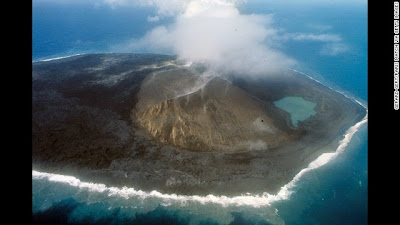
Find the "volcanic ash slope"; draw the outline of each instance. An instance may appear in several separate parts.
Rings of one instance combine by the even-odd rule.
[[[288,139],[287,134],[277,127],[265,107],[265,103],[251,96],[247,93],[221,77],[205,77],[186,70],[172,70],[156,73],[144,82],[139,93],[139,100],[137,106],[137,119],[142,127],[149,131],[155,139],[168,144],[195,151],[216,151],[233,152],[265,149],[276,146]]]

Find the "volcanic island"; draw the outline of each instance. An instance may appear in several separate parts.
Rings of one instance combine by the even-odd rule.
[[[256,194],[268,193],[275,194],[297,174],[321,154],[335,151],[346,130],[361,120],[366,114],[366,109],[356,102],[301,73],[287,69],[275,74],[256,78],[242,74],[213,74],[203,65],[186,63],[175,56],[152,54],[85,54],[55,60],[33,62],[32,71],[32,168],[37,171],[74,176],[86,182],[101,183],[111,186],[120,187],[126,186],[145,191],[157,190],[163,193],[172,193],[186,195],[205,195],[210,194],[231,196],[249,193]]]

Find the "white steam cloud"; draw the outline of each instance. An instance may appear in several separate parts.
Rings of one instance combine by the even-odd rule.
[[[187,5],[190,0],[140,0],[135,3],[140,6],[154,7],[157,9],[157,13],[162,16],[174,16],[184,11]]]
[[[346,52],[350,49],[349,48],[346,44],[338,42],[333,42],[335,43],[331,43],[327,44],[322,48],[321,53],[323,55],[335,56]]]
[[[304,42],[308,41],[319,42],[323,44],[319,54],[326,56],[335,56],[346,52],[350,49],[344,42],[340,35],[332,33],[290,33],[273,26],[273,19],[272,15],[248,14],[241,14],[237,7],[244,0],[139,0],[135,1],[123,0],[104,0],[105,3],[113,7],[119,5],[131,5],[155,8],[156,15],[147,16],[147,21],[152,23],[161,21],[166,17],[173,17],[173,23],[156,27],[147,33],[143,38],[134,40],[114,47],[115,51],[136,51],[158,53],[176,54],[181,59],[185,60],[189,63],[203,63],[217,73],[227,73],[239,75],[252,75],[256,76],[277,73],[282,69],[294,66],[298,62],[279,50],[289,41]],[[320,31],[327,31],[333,27],[327,25],[308,25]]]
[[[286,40],[287,39],[290,39],[298,41],[310,41],[329,42],[338,42],[342,41],[342,39],[339,35],[335,34],[321,34],[303,33],[292,33],[290,34],[285,35]]]
[[[160,20],[159,16],[148,16],[147,19],[148,22],[158,22]]]
[[[269,15],[249,15],[241,14],[236,6],[239,1],[217,0],[208,0],[172,1],[171,5],[165,5],[166,1],[155,1],[148,1],[146,5],[153,5],[161,15],[169,15],[175,12],[175,19],[173,23],[168,26],[159,26],[150,31],[141,39],[130,43],[127,49],[145,49],[152,52],[158,52],[162,51],[178,55],[181,59],[197,63],[203,63],[207,65],[215,71],[251,75],[258,75],[276,72],[283,68],[287,68],[293,65],[295,61],[278,50],[277,46],[273,43],[278,39],[277,30],[272,27],[272,17]]]
[[[336,34],[331,34],[327,33],[323,34],[303,33],[288,33],[283,36],[284,41],[285,40],[302,41],[308,41],[319,42],[324,43],[324,44],[320,52],[321,55],[335,56],[346,52],[350,49],[343,41],[342,37],[340,35]]]

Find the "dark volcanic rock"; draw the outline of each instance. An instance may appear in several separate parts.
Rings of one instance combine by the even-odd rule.
[[[229,195],[247,193],[276,192],[310,162],[324,152],[334,151],[346,130],[365,116],[365,109],[342,95],[300,74],[285,70],[281,74],[260,79],[246,79],[235,77],[210,77],[198,76],[204,71],[193,66],[187,68],[173,56],[146,54],[89,54],[51,61],[34,63],[32,74],[33,96],[33,151],[32,156],[33,168],[45,172],[52,172],[75,176],[83,180],[117,186],[125,185],[145,190],[155,190],[185,194],[222,194]],[[299,96],[316,103],[316,114],[298,123],[298,127],[293,127],[288,113],[274,106],[273,102],[287,96]]]

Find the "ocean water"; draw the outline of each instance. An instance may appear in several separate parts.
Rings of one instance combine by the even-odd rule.
[[[72,177],[49,174],[33,171],[32,187],[32,219],[37,224],[294,224],[366,224],[368,211],[368,172],[367,123],[365,121],[349,130],[336,154],[325,154],[284,188],[275,196],[260,196],[246,195],[229,198],[218,196],[186,196],[166,195],[156,192],[142,192],[131,187],[120,189],[78,180]],[[311,76],[329,86],[342,92],[366,105],[367,97],[367,5],[300,5],[292,6],[249,1],[239,7],[243,13],[274,13],[274,23],[280,28],[293,33],[315,32],[339,34],[342,40],[339,44],[348,50],[338,55],[323,54],[328,43],[306,41],[286,42],[280,49],[300,63],[295,69]],[[91,4],[80,4],[34,3],[32,27],[33,49],[32,60],[39,60],[81,53],[100,52],[114,52],[114,46],[134,38],[140,38],[150,29],[160,23],[150,23],[146,21],[147,16],[155,14],[152,8],[123,8],[96,7]]]

